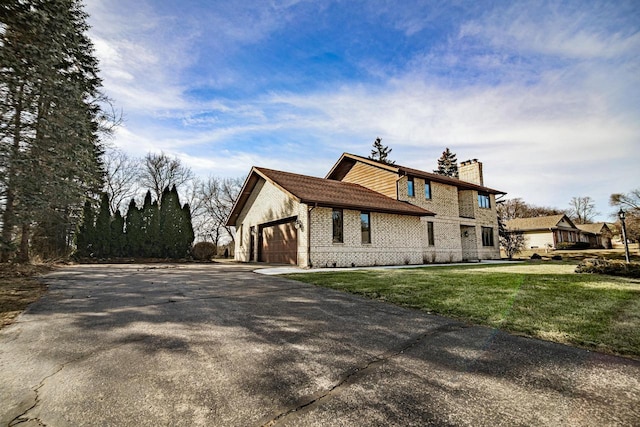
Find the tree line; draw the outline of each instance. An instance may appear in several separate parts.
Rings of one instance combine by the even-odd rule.
[[[226,215],[231,208],[242,184],[242,179],[212,177],[204,180],[195,178],[192,172],[177,160],[161,153],[148,155],[143,159],[131,159],[122,152],[104,144],[120,120],[109,99],[104,95],[94,48],[87,34],[88,24],[81,0],[25,0],[0,2],[0,261],[27,261],[33,257],[48,259],[69,256],[74,250],[86,200],[97,210],[102,192],[108,193],[110,212],[115,222],[119,211],[122,218],[131,197],[141,202],[148,188],[156,201],[161,200],[165,188],[174,186],[191,208],[192,220],[198,239],[219,242],[234,238],[233,230],[225,226]]]
[[[164,188],[175,186],[181,198],[190,206],[195,237],[199,241],[210,241],[216,246],[228,241],[233,241],[235,237],[234,229],[226,225],[227,218],[237,198],[244,181],[244,177],[232,178],[223,178],[215,176],[204,178],[197,177],[190,168],[182,163],[179,158],[170,156],[163,152],[146,154],[143,158],[132,157],[117,148],[109,148],[104,155],[106,170],[104,191],[108,194],[110,211],[113,215],[118,211],[123,212],[131,199],[141,200],[148,188],[155,200],[160,200]]]
[[[126,214],[122,216],[119,210],[112,214],[107,193],[103,193],[97,216],[90,200],[85,202],[82,221],[77,232],[77,256],[82,257],[137,257],[184,258],[189,256],[194,239],[194,233],[191,220],[191,211],[188,204],[181,205],[175,184],[170,190],[167,186],[161,196],[160,203],[152,198],[151,190],[147,192],[142,207],[138,208],[134,198],[130,201]]]

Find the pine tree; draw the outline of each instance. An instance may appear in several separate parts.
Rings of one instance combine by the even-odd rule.
[[[107,257],[111,255],[110,249],[111,239],[111,218],[109,200],[109,196],[105,193],[103,193],[101,199],[99,210],[95,225],[95,253],[97,257]]]
[[[388,155],[391,153],[392,149],[389,149],[388,146],[382,146],[381,138],[377,137],[373,144],[373,148],[371,154],[368,158],[382,163],[394,166],[395,162],[388,159]]]
[[[127,256],[136,257],[140,257],[145,256],[143,249],[144,240],[142,215],[140,211],[136,206],[135,199],[131,199],[125,219],[125,248],[124,252]]]
[[[16,229],[20,228],[20,254],[22,259],[29,259],[30,236],[35,228],[42,239],[52,243],[57,252],[65,250],[54,246],[68,246],[87,194],[96,193],[100,187],[103,174],[99,158],[101,154],[99,139],[100,122],[104,116],[97,103],[101,83],[91,42],[86,33],[88,28],[80,0],[61,0],[57,1],[13,1],[0,3],[0,15],[3,19],[0,39],[0,115],[3,119],[0,128],[0,167],[4,172],[0,177],[0,189],[4,196],[2,215],[2,240],[9,242],[15,239]],[[1,260],[6,260],[13,254],[4,252]]]
[[[93,207],[90,201],[88,199],[83,206],[82,224],[78,227],[78,231],[76,238],[77,255],[81,257],[87,257],[92,256],[95,239],[95,223]]]
[[[434,173],[446,176],[457,178],[459,177],[458,170],[457,159],[455,154],[451,152],[449,148],[446,149],[438,160],[438,169],[433,171]]]

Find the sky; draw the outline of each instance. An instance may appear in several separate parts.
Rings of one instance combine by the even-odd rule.
[[[255,0],[84,0],[105,91],[125,119],[109,142],[134,157],[161,151],[178,158],[200,176],[243,177],[253,165],[323,177],[344,152],[368,156],[377,136],[391,149],[390,159],[401,165],[432,172],[437,166],[437,159],[448,146],[460,161],[477,158],[483,163],[485,185],[508,193],[506,198],[520,197],[531,204],[567,208],[573,196],[589,196],[595,200],[599,220],[610,220],[609,194],[640,188],[640,1],[571,1]]]

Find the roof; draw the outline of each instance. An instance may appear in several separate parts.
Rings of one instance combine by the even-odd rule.
[[[523,218],[518,218],[505,221],[505,227],[509,230],[531,231],[536,230],[546,230],[556,228],[558,228],[558,225],[563,219],[573,226],[574,229],[575,227],[569,218],[563,214],[558,214],[558,215]]]
[[[340,180],[345,176],[354,164],[358,161],[395,173],[401,176],[406,175],[425,179],[431,181],[451,185],[464,190],[474,190],[487,193],[496,194],[506,194],[505,192],[455,178],[428,172],[399,165],[391,165],[349,153],[344,153],[326,176],[327,179]]]
[[[262,179],[268,181],[301,203],[326,207],[340,208],[415,216],[434,216],[434,213],[409,203],[393,199],[357,184],[349,183],[297,174],[258,167],[253,167],[244,185],[227,221],[227,225],[234,225],[237,218],[258,181]]]
[[[599,222],[601,223],[585,224],[576,224],[576,227],[583,231],[590,233],[596,234],[600,234],[606,231],[610,231],[610,230],[607,224],[603,222]]]

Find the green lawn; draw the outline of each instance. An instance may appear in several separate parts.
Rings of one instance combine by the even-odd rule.
[[[490,265],[435,267],[406,269],[308,273],[286,275],[293,279],[364,296],[501,329],[515,333],[607,352],[640,358],[640,280],[617,277],[574,273],[575,264],[545,262],[504,265]]]

